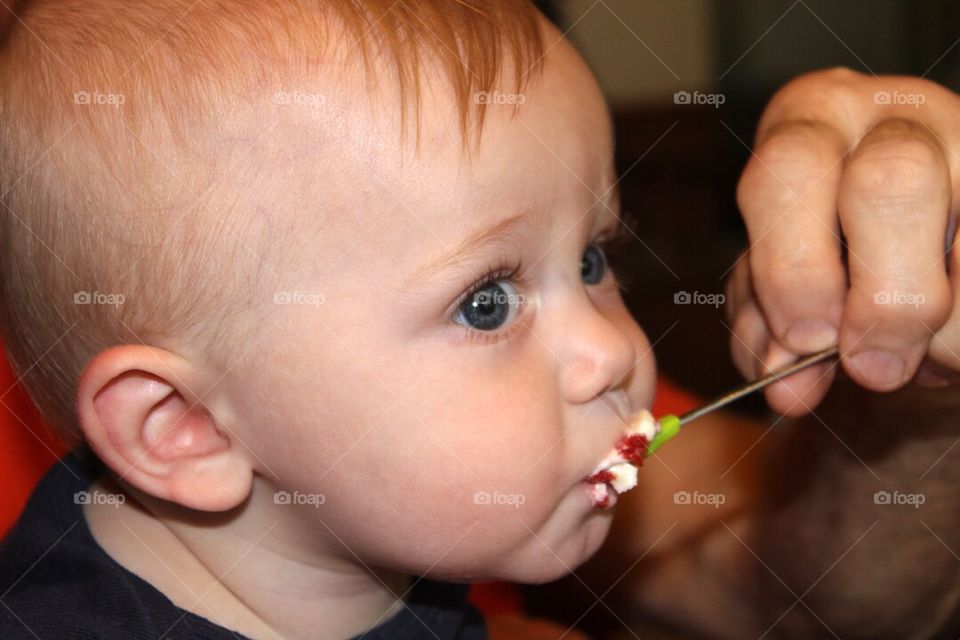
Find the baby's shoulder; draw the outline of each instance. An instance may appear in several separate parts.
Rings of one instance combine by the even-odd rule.
[[[50,470],[35,489],[18,521],[0,543],[0,640],[38,639],[157,640],[193,640],[199,638],[220,638],[208,624],[179,609],[154,587],[113,560],[93,537],[83,511],[85,495],[93,480],[92,469],[82,466],[76,458],[68,456]]]
[[[50,522],[37,522],[25,514],[0,546],[0,604],[0,638],[9,639],[64,638],[79,639],[137,637],[130,635],[121,635],[125,626],[121,621],[136,609],[136,599],[127,597],[124,586],[117,583],[117,575],[103,558],[98,558],[98,551],[84,542],[80,522],[54,537],[49,529],[54,525]]]

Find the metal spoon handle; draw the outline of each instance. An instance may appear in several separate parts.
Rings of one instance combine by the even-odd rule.
[[[646,456],[652,455],[664,444],[676,436],[680,431],[681,426],[717,409],[723,407],[744,396],[803,369],[838,355],[838,347],[832,347],[805,357],[793,363],[756,380],[747,383],[721,396],[701,407],[680,416],[671,414],[661,417],[658,421],[658,432],[647,448]]]
[[[705,405],[687,413],[679,417],[679,424],[682,425],[724,406],[752,392],[763,388],[774,382],[813,365],[838,355],[838,347],[832,347],[804,357],[791,364],[753,381],[747,383],[717,398]]]

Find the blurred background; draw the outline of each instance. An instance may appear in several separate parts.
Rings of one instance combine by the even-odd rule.
[[[625,298],[655,346],[661,372],[698,394],[713,395],[742,380],[731,364],[722,308],[706,304],[675,304],[674,296],[684,293],[721,294],[726,276],[746,246],[746,235],[735,205],[736,181],[748,158],[756,124],[766,101],[788,80],[804,72],[837,66],[875,74],[907,74],[927,77],[956,90],[960,89],[960,6],[956,0],[659,0],[543,0],[539,5],[569,37],[598,77],[614,113],[624,209],[638,214],[640,239],[627,267],[633,282]],[[685,95],[712,95],[719,105],[684,103]],[[740,410],[763,411],[761,397],[740,406]]]
[[[960,4],[955,0],[560,0],[545,0],[539,5],[569,37],[595,72],[613,110],[617,136],[617,157],[624,207],[639,216],[638,238],[623,266],[632,282],[624,298],[654,345],[660,373],[701,396],[714,396],[741,382],[728,354],[730,337],[721,305],[676,303],[681,294],[721,294],[728,274],[748,243],[735,203],[736,181],[748,158],[762,108],[777,89],[795,75],[841,65],[864,73],[920,75],[960,91]],[[569,598],[570,583],[564,589],[528,589],[525,594],[534,611],[568,622],[598,638],[673,638],[648,629],[629,631],[586,591]],[[767,411],[761,393],[737,403],[734,410],[761,417]],[[684,95],[715,95],[714,104],[690,104]]]

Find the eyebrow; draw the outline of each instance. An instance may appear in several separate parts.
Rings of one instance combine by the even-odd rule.
[[[490,226],[476,230],[454,249],[440,257],[418,268],[408,280],[404,283],[403,288],[408,289],[418,280],[430,277],[453,266],[467,261],[475,254],[479,253],[489,245],[504,237],[516,232],[517,228],[523,225],[527,219],[527,214],[521,213],[509,217],[497,222]]]

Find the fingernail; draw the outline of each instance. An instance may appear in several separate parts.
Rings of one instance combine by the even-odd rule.
[[[902,382],[904,377],[905,365],[903,358],[891,352],[879,350],[871,350],[856,354],[848,359],[849,364],[867,381],[879,387],[892,387]]]
[[[828,348],[836,344],[838,335],[836,329],[830,324],[821,320],[808,320],[799,322],[791,327],[784,336],[784,340],[792,350],[802,352],[812,352]]]

